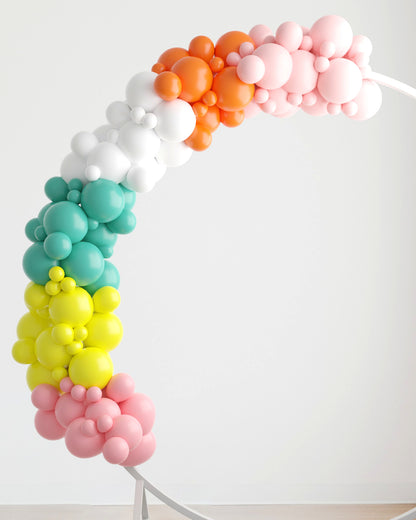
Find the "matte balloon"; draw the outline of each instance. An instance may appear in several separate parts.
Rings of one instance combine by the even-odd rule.
[[[283,88],[288,92],[303,94],[307,93],[313,90],[316,86],[318,74],[314,66],[315,57],[312,53],[302,50],[297,50],[291,54],[293,65],[291,74],[287,82]]]
[[[136,218],[134,214],[129,210],[124,210],[116,219],[108,223],[107,225],[109,229],[116,234],[127,234],[131,232],[135,229],[136,225]]]
[[[57,260],[51,258],[46,254],[42,243],[34,243],[26,251],[23,258],[23,269],[28,278],[37,284],[45,285],[49,279],[49,269],[59,264]]]
[[[58,422],[53,411],[38,410],[35,416],[35,426],[38,433],[43,437],[49,440],[57,440],[64,437],[65,433],[65,428],[62,427]]]
[[[120,319],[112,313],[94,313],[90,321],[85,325],[88,331],[88,335],[84,342],[85,347],[97,347],[105,350],[110,351],[117,347],[121,341],[123,336],[123,328]]]
[[[287,82],[291,74],[293,65],[291,55],[285,48],[280,45],[272,43],[266,43],[256,49],[253,54],[261,59],[265,65],[265,72],[261,80],[257,82],[257,85],[266,89],[275,89],[280,87]]]
[[[106,111],[106,115],[109,122],[113,127],[119,128],[125,123],[130,120],[130,114],[131,110],[127,103],[120,101],[115,101],[109,105]]]
[[[98,247],[102,254],[104,258],[108,258],[112,256],[113,252],[113,248],[117,240],[117,234],[111,231],[107,225],[100,223],[95,230],[89,230],[84,239],[85,242],[89,242],[93,244]]]
[[[176,99],[172,101],[165,101],[159,104],[154,113],[157,118],[157,124],[155,128],[155,131],[160,138],[166,141],[173,142],[177,142],[184,141],[192,132],[196,123],[196,117],[190,105],[181,99]]]
[[[90,168],[93,167],[97,169],[97,173],[102,179],[106,179],[117,183],[121,182],[130,166],[129,158],[126,155],[116,144],[109,142],[101,142],[94,148],[88,156],[86,166]],[[92,181],[97,179],[88,179]]]
[[[59,389],[59,383],[53,378],[51,370],[50,370],[43,366],[39,362],[35,362],[28,367],[26,374],[26,380],[29,387],[33,392],[33,389],[40,384],[49,384]]]
[[[132,122],[128,122],[121,127],[118,139],[118,144],[123,151],[124,151],[131,161],[137,162],[154,157],[158,152],[160,145],[160,139],[152,129],[147,129]]]
[[[106,388],[106,393],[108,397],[119,403],[119,402],[124,401],[131,397],[134,393],[135,385],[133,378],[127,374],[123,373],[118,373],[113,376],[109,382]]]
[[[110,261],[104,260],[104,269],[102,274],[98,280],[91,284],[83,287],[89,294],[94,295],[95,292],[102,287],[107,286],[111,286],[118,289],[120,282],[120,276],[118,271],[116,267]]]
[[[362,76],[359,68],[352,61],[342,58],[337,58],[330,61],[330,66],[327,71],[323,72],[319,76],[317,85],[319,92],[329,103],[340,104],[346,103],[354,99],[361,89],[362,83]]]
[[[12,351],[12,355],[15,361],[22,364],[31,364],[36,362],[37,360],[35,353],[35,341],[31,338],[26,338],[24,339],[20,339],[13,344]]]
[[[36,387],[33,391],[31,395],[31,399],[34,406],[40,410],[49,411],[54,411],[57,401],[59,397],[59,392],[54,386],[47,384],[41,384]]]
[[[156,93],[154,89],[154,81],[157,75],[153,72],[148,71],[144,71],[133,76],[127,85],[126,90],[126,97],[128,105],[132,108],[138,106],[142,107],[147,111],[152,111],[162,100]]]
[[[104,269],[104,261],[102,253],[94,244],[87,242],[80,242],[73,245],[71,254],[61,262],[62,266],[67,274],[69,276],[75,279],[76,283],[81,286],[88,285],[97,281],[102,274]]]
[[[76,419],[84,416],[86,405],[82,402],[77,401],[73,399],[70,393],[65,393],[59,397],[55,407],[55,414],[58,421],[62,426],[66,428]]]
[[[155,408],[153,403],[149,397],[140,393],[135,393],[126,400],[120,403],[120,407],[121,413],[131,415],[137,419],[141,425],[143,430],[143,434],[145,435],[150,432],[153,426],[155,418]]]
[[[61,260],[67,257],[71,253],[72,249],[72,242],[69,236],[65,233],[58,231],[50,234],[45,238],[44,244],[44,249],[46,254],[52,259]]]
[[[62,201],[66,199],[68,192],[68,185],[62,177],[51,177],[45,184],[44,190],[46,195],[51,201],[56,202]]]
[[[332,42],[334,45],[334,52],[331,57],[335,58],[344,56],[352,44],[353,36],[352,30],[350,24],[342,17],[335,15],[329,15],[320,18],[313,24],[309,32],[309,36],[312,38],[313,44],[313,50],[315,54],[319,54],[322,43],[327,42]]]
[[[71,379],[75,384],[79,384],[87,388],[94,386],[101,388],[105,388],[113,373],[113,364],[109,354],[105,351],[99,348],[89,347],[72,357],[69,367],[69,375]]]
[[[134,449],[141,441],[143,437],[143,433],[142,428],[139,422],[133,416],[127,415],[120,415],[116,417],[115,416],[112,428],[105,434],[106,440],[111,438],[118,437],[123,438],[128,444],[130,450]]]
[[[114,464],[120,464],[126,460],[128,456],[129,452],[129,447],[127,442],[123,438],[117,437],[112,437],[106,441],[103,447],[103,455],[107,462]]]
[[[126,460],[123,461],[122,465],[129,467],[135,466],[143,463],[150,459],[154,452],[156,448],[156,440],[152,431],[146,435],[144,435],[142,440],[137,447],[131,450]]]
[[[125,202],[123,191],[116,182],[105,179],[100,179],[86,185],[81,194],[81,206],[88,216],[100,223],[104,223],[109,222],[115,219],[120,215],[124,208]]]
[[[41,316],[35,312],[28,312],[21,317],[17,325],[16,331],[18,339],[25,339],[27,338],[36,339],[39,334],[45,329],[49,327],[50,323],[48,319]]]
[[[52,205],[46,212],[43,219],[45,230],[48,235],[55,232],[61,232],[66,234],[70,239],[74,243],[80,242],[84,237],[88,230],[88,220],[86,215],[82,209],[75,203],[68,201],[62,201]]]
[[[360,91],[354,99],[358,109],[356,113],[350,117],[356,120],[364,120],[368,119],[376,114],[380,108],[382,103],[382,93],[380,87],[373,81],[365,79],[364,78]]]
[[[192,155],[192,149],[186,145],[182,142],[176,143],[172,142],[162,141],[160,148],[156,157],[159,163],[165,166],[170,167],[176,167],[185,164],[189,160]]]
[[[49,306],[49,313],[51,318],[55,324],[65,323],[73,327],[80,327],[86,324],[91,319],[93,312],[93,305],[91,297],[87,291],[80,287],[76,287],[72,292],[61,292],[51,298]]]
[[[83,433],[83,426],[86,420],[83,418],[77,418],[68,427],[65,434],[65,443],[69,451],[74,455],[81,458],[88,458],[100,454],[105,441],[104,435],[98,432],[92,436],[88,436]]]
[[[71,145],[72,151],[81,157],[87,157],[97,145],[99,141],[96,135],[92,133],[83,131],[78,133],[73,137],[71,141]]]

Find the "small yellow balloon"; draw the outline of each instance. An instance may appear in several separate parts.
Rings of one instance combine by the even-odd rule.
[[[91,319],[93,312],[93,303],[91,297],[87,291],[80,287],[76,287],[72,292],[61,292],[55,296],[52,296],[49,305],[49,314],[54,323],[66,323],[72,327],[83,326]]]
[[[29,310],[36,310],[41,309],[47,306],[51,297],[47,294],[43,285],[35,284],[34,282],[30,282],[25,289],[24,298],[25,303]]]
[[[94,307],[96,312],[107,313],[112,312],[119,306],[120,302],[120,295],[117,289],[113,287],[109,286],[104,286],[99,289],[94,293],[93,297]]]
[[[84,341],[86,338],[88,334],[88,329],[87,331],[86,327],[78,327],[74,328],[74,337],[76,341]]]
[[[21,339],[15,342],[12,349],[12,355],[15,360],[19,363],[24,364],[31,364],[37,361],[35,354],[35,341],[31,338],[27,338],[25,339]]]
[[[39,362],[35,362],[28,367],[26,375],[27,384],[32,392],[34,388],[40,384],[49,384],[59,389],[59,383],[53,378],[51,370],[50,370],[43,366]]]
[[[61,367],[68,366],[71,358],[64,345],[55,343],[52,337],[52,329],[48,328],[39,335],[35,343],[35,353],[38,360],[43,366],[51,370],[52,370],[56,367]]]
[[[105,350],[110,351],[117,347],[121,340],[123,335],[123,328],[120,319],[115,315],[111,313],[101,314],[103,313],[94,313],[92,319],[85,325],[88,331],[88,335],[83,344],[88,347],[97,347]]]
[[[84,349],[73,357],[69,366],[69,376],[74,384],[78,384],[88,388],[93,386],[97,386],[102,389],[106,386],[113,374],[113,363],[108,353],[100,348],[91,347]]]
[[[63,378],[67,377],[68,373],[67,369],[64,367],[57,367],[52,370],[52,376],[56,382],[57,380],[58,384]]]
[[[59,282],[63,280],[65,276],[65,273],[62,267],[58,266],[53,266],[49,271],[49,278],[54,282]]]
[[[45,290],[48,295],[53,296],[58,295],[61,290],[60,284],[58,282],[52,281],[48,281],[45,286]]]
[[[17,325],[17,338],[22,339],[29,338],[36,339],[39,334],[45,329],[49,327],[49,320],[45,319],[34,312],[28,312],[20,319]]]
[[[83,343],[78,341],[74,341],[68,345],[66,345],[66,349],[67,353],[71,356],[73,356],[80,352],[83,348]]]
[[[72,292],[76,287],[76,283],[74,279],[69,277],[66,277],[61,281],[60,286],[62,291],[67,292]]]
[[[55,343],[62,345],[68,344],[72,342],[74,338],[74,329],[69,325],[65,323],[61,323],[56,325],[52,329],[52,337]]]

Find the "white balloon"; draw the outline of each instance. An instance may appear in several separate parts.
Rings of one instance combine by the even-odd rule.
[[[191,135],[195,127],[196,121],[196,117],[190,104],[183,100],[179,99],[176,99],[172,101],[164,101],[157,106],[154,111],[154,114],[157,118],[157,124],[155,128],[155,131],[163,140],[171,142],[179,142],[184,140]]]
[[[176,143],[172,142],[162,141],[159,151],[156,157],[159,163],[169,167],[174,167],[182,165],[186,163],[190,158],[192,154],[192,149],[183,142]]]
[[[67,182],[75,178],[80,179],[84,185],[87,181],[84,174],[86,164],[84,159],[74,153],[69,153],[64,159],[61,165],[60,171],[63,179]]]
[[[113,130],[113,127],[110,125],[103,125],[94,130],[94,134],[97,138],[99,142],[107,141],[108,139],[109,131]]]
[[[106,112],[106,116],[110,124],[117,128],[119,128],[126,122],[130,120],[130,109],[128,105],[124,102],[120,101],[115,101],[108,106]]]
[[[111,180],[117,183],[121,182],[124,178],[131,165],[131,163],[119,147],[115,144],[108,142],[103,142],[98,144],[94,150],[88,155],[87,162],[87,167],[92,165],[98,167],[100,171],[100,177],[106,179]]]
[[[122,126],[119,132],[118,144],[132,162],[138,162],[146,159],[155,157],[160,147],[160,138],[155,134],[154,130],[145,128],[132,122],[129,122]]]
[[[98,139],[97,136],[89,132],[83,131],[78,133],[72,138],[71,143],[71,148],[73,152],[82,157],[86,157],[95,147],[98,143]]]
[[[145,193],[152,190],[155,185],[161,178],[164,174],[166,170],[166,166],[160,165],[154,158],[149,160],[133,165],[127,174],[126,180],[123,184],[130,189],[140,193]]]
[[[126,97],[128,105],[132,108],[140,106],[147,112],[151,111],[163,100],[156,93],[154,89],[154,81],[157,76],[156,73],[149,71],[144,71],[133,76],[128,83],[126,89]]]

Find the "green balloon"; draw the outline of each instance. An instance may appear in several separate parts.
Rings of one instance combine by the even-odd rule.
[[[55,202],[66,200],[68,189],[67,183],[65,181],[62,177],[51,177],[46,183],[44,189],[45,193],[49,199]]]
[[[88,220],[83,210],[75,203],[68,201],[62,201],[52,205],[46,212],[44,216],[44,220],[43,224],[48,235],[55,232],[61,232],[66,234],[70,239],[73,244],[82,241],[88,230]]]
[[[72,243],[69,237],[65,233],[59,232],[55,232],[47,236],[43,244],[45,252],[49,257],[57,260],[61,260],[68,257],[72,250]]]
[[[135,229],[136,223],[136,218],[134,214],[129,210],[124,210],[118,218],[107,224],[108,228],[115,233],[124,234],[130,233]]]
[[[72,246],[72,250],[69,256],[63,260],[62,259],[61,265],[67,276],[74,278],[78,286],[84,286],[93,283],[100,278],[104,270],[104,259],[102,254],[98,248],[93,244],[85,241],[76,243]]]
[[[109,230],[106,224],[98,224],[97,228],[92,230],[90,229],[84,238],[84,242],[85,241],[92,243],[98,247],[102,253],[105,258],[107,258],[111,256],[113,252],[113,247],[115,244],[117,239],[117,235]]]
[[[125,186],[121,184],[119,185],[123,192],[125,200],[125,205],[124,209],[127,210],[131,210],[133,207],[135,203],[136,199],[136,192],[125,187]]]
[[[118,271],[116,267],[109,261],[105,260],[104,270],[100,278],[93,283],[83,287],[87,290],[92,297],[96,291],[102,287],[107,286],[111,286],[117,289],[119,288],[120,280],[120,276]]]
[[[112,221],[118,217],[124,209],[125,199],[122,190],[118,184],[112,181],[105,179],[98,179],[98,180],[87,184],[82,191],[81,196],[81,206],[89,217],[101,223],[106,223]]]
[[[31,245],[24,254],[23,261],[23,268],[25,273],[31,280],[37,284],[44,285],[49,281],[49,270],[53,267],[59,265],[58,261],[47,256],[44,250],[43,243],[38,242]]]
[[[36,228],[40,226],[40,222],[39,218],[32,218],[32,219],[28,221],[25,227],[25,233],[28,239],[32,241],[32,242],[36,242],[37,240],[35,233]]]
[[[47,210],[55,204],[52,202],[51,202],[44,206],[43,206],[38,215],[38,219],[40,220],[40,224],[44,224],[43,223],[44,216]]]

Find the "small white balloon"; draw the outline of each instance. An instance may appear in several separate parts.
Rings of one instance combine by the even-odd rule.
[[[94,134],[97,138],[99,142],[107,141],[108,137],[109,131],[113,130],[113,127],[110,125],[103,125],[94,130]]]
[[[99,166],[91,165],[86,167],[85,172],[85,176],[87,180],[91,182],[94,181],[98,180],[101,176],[101,172],[100,168],[97,167]]]
[[[130,113],[130,117],[133,122],[137,124],[140,124],[146,113],[143,107],[138,106],[132,108]]]
[[[131,165],[131,164],[127,157],[117,145],[109,142],[103,142],[98,144],[96,148],[90,153],[87,159],[87,167],[92,165],[96,167],[100,170],[100,176],[105,179],[111,180],[117,183],[121,182],[124,178]]]
[[[145,115],[141,122],[144,128],[151,129],[155,128],[157,124],[157,118],[155,114],[150,112],[146,114]]]
[[[82,157],[86,157],[95,147],[98,143],[98,137],[92,133],[84,131],[81,131],[74,136],[71,141],[71,148],[73,152]]]
[[[196,123],[196,117],[190,104],[183,100],[180,99],[176,99],[172,101],[164,101],[158,105],[154,111],[157,121],[155,131],[161,139],[171,142],[178,142],[183,141],[192,134]]]
[[[145,193],[152,190],[155,185],[161,178],[164,174],[166,170],[166,166],[160,165],[154,158],[134,165],[127,174],[126,180],[124,183],[128,188],[140,193]]]
[[[126,122],[130,119],[130,107],[125,102],[119,101],[115,101],[108,106],[106,112],[106,116],[110,124],[117,128],[119,128]]]
[[[160,147],[160,140],[153,130],[145,128],[132,122],[128,122],[121,128],[119,133],[118,144],[120,147],[131,161],[136,163],[146,159],[155,157]]]
[[[71,153],[66,156],[61,164],[60,172],[63,179],[67,182],[71,180],[76,178],[81,180],[84,185],[87,181],[84,173],[86,164],[84,159],[75,153]]]
[[[192,154],[192,149],[183,142],[176,143],[172,142],[162,141],[159,151],[156,157],[158,162],[168,167],[176,167],[184,164],[191,158]]]
[[[131,78],[126,87],[126,97],[128,105],[132,108],[140,106],[144,108],[146,112],[152,111],[162,100],[157,94],[154,89],[154,81],[157,76],[156,73],[149,71],[145,71],[137,74]]]

